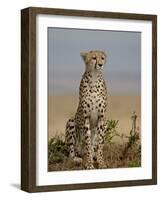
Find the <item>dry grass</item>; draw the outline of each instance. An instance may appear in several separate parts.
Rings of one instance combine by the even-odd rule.
[[[118,131],[119,121],[117,120],[108,120],[105,127],[106,132],[104,150],[104,157],[107,168],[116,168],[137,167],[141,166],[141,149],[140,134],[136,127],[136,122],[137,116],[134,111],[131,118],[132,122],[131,128],[129,131],[129,135],[120,134]],[[51,171],[72,170],[80,170],[85,169],[84,164],[83,162],[81,165],[76,165],[68,156],[67,148],[66,148],[65,144],[61,138],[57,136],[55,137],[54,137],[49,140],[48,149],[48,170]],[[120,142],[115,143],[115,138],[119,138]],[[97,163],[94,163],[95,167],[96,169],[97,167]]]
[[[49,95],[48,102],[49,106],[47,107],[49,108],[48,113],[48,132],[49,140],[57,135],[64,137],[65,127],[67,122],[70,117],[75,115],[78,104],[79,96],[65,95]],[[136,96],[109,96],[108,99],[107,119],[115,119],[119,120],[119,125],[117,128],[117,132],[125,134],[123,135],[128,135],[131,128],[130,116],[133,110],[135,110],[138,116],[137,120],[137,124],[140,128],[141,126],[141,118],[140,120],[141,112],[141,98],[142,97],[134,95]],[[120,142],[120,138],[115,136],[113,141],[118,142]]]

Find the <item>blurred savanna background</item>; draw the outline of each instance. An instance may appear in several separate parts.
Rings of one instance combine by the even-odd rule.
[[[48,128],[49,150],[49,171],[58,170],[83,169],[83,166],[75,166],[67,160],[67,152],[65,151],[64,142],[65,126],[68,119],[75,114],[78,104],[79,84],[85,69],[84,63],[80,55],[80,51],[101,50],[106,52],[107,56],[107,62],[103,72],[107,84],[108,94],[108,109],[107,114],[108,122],[106,154],[107,162],[107,167],[137,167],[141,165],[141,135],[140,131],[141,125],[141,46],[141,33],[137,32],[104,31],[98,30],[66,29],[62,28],[48,28]],[[137,155],[132,155],[134,153]]]

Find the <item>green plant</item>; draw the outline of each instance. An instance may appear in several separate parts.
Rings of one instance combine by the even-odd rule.
[[[118,136],[120,136],[117,131],[116,131],[119,120],[107,120],[105,124],[105,142],[110,143],[112,142],[113,137]]]
[[[68,154],[65,143],[60,139],[58,138],[51,138],[48,143],[48,155],[49,163],[54,163],[63,162],[64,159]]]
[[[134,145],[136,150],[137,150],[137,154],[141,156],[141,145],[138,145],[137,143],[139,139],[139,132],[137,132],[136,127],[136,122],[137,116],[135,110],[132,114],[131,118],[132,122],[132,128],[131,128],[129,136],[127,136],[125,137],[129,140],[128,141],[125,147],[123,154],[124,157],[126,157],[129,150],[130,149],[134,148]]]
[[[131,117],[132,121],[132,129],[130,131],[130,136],[128,136],[129,142],[131,145],[135,143],[139,138],[138,132],[136,130],[136,122],[137,116],[135,112],[134,111]]]
[[[140,163],[138,161],[134,160],[133,161],[129,161],[128,166],[129,167],[140,167]]]

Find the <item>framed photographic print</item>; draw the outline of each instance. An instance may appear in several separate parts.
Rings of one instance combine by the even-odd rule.
[[[30,192],[84,189],[145,185],[152,185],[157,184],[157,15],[87,11],[29,7],[21,11],[21,134],[21,189]]]

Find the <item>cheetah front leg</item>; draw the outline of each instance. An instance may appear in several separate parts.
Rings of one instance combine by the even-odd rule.
[[[89,169],[94,169],[93,162],[92,148],[91,139],[91,135],[90,124],[89,119],[88,117],[85,121],[84,128],[84,138],[85,142],[86,154],[86,168]]]
[[[97,155],[97,159],[98,167],[101,168],[107,168],[107,167],[104,161],[103,155],[104,139],[105,135],[104,128],[104,122],[103,118],[100,118],[98,121],[97,131],[99,132],[97,132],[98,136],[98,144]]]
[[[73,160],[75,164],[81,164],[82,162],[82,158],[76,156],[76,135],[75,124],[75,120],[76,119],[73,118],[69,119],[66,125],[65,139],[65,143],[68,149],[69,155],[69,157]]]

